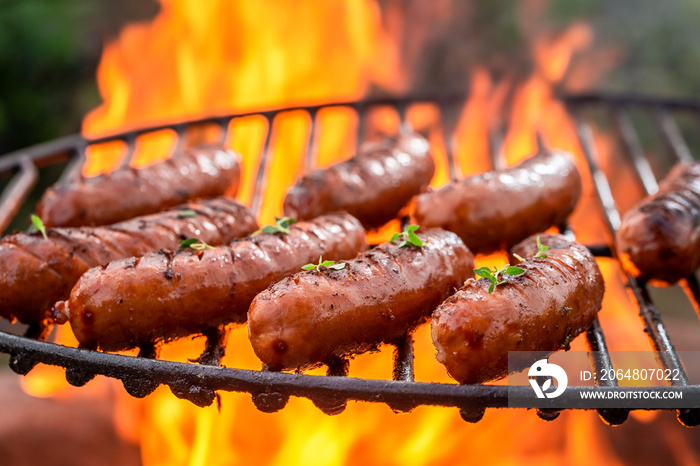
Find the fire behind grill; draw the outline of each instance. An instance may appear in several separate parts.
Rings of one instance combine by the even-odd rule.
[[[44,342],[49,330],[30,327],[23,337],[0,332],[0,352],[10,353],[10,368],[24,376],[38,363],[65,367],[67,382],[80,387],[99,374],[121,380],[129,394],[138,397],[146,396],[162,384],[167,384],[175,395],[202,407],[211,404],[219,390],[251,393],[255,404],[262,411],[273,412],[283,408],[290,396],[307,397],[328,415],[342,412],[348,400],[385,403],[396,411],[408,411],[420,405],[456,407],[467,422],[478,422],[487,408],[506,408],[510,397],[524,396],[529,387],[427,383],[414,381],[412,336],[408,335],[395,344],[393,380],[373,380],[348,377],[348,362],[340,359],[329,365],[327,376],[319,376],[226,368],[218,366],[223,349],[223,336],[216,331],[208,335],[204,353],[197,360],[198,364],[156,360],[153,348],[142,348],[138,358],[68,347]],[[39,178],[37,167],[68,161],[60,180],[65,181],[79,176],[89,145],[119,140],[126,142],[128,149],[124,164],[130,160],[138,136],[165,129],[175,130],[182,145],[187,129],[201,125],[219,125],[225,141],[230,123],[236,119],[253,116],[264,116],[270,129],[277,114],[293,111],[306,111],[311,119],[311,130],[304,162],[306,170],[314,167],[316,150],[314,142],[318,111],[336,106],[351,109],[358,115],[358,142],[364,138],[368,113],[374,108],[387,106],[395,109],[402,124],[406,123],[406,112],[412,105],[429,103],[438,106],[447,142],[456,128],[457,118],[466,96],[422,97],[372,100],[280,109],[271,111],[213,117],[136,130],[88,141],[78,135],[67,137],[0,157],[0,174],[12,177],[0,197],[0,231],[7,228]],[[576,122],[578,136],[611,237],[621,222],[607,177],[599,167],[592,128],[585,117],[588,108],[608,110],[641,188],[647,193],[656,191],[657,182],[645,157],[629,112],[631,108],[651,111],[659,135],[667,146],[674,162],[692,159],[689,149],[672,115],[671,111],[688,111],[700,118],[700,102],[629,96],[610,96],[589,94],[563,97]],[[682,387],[692,400],[700,396],[700,385],[691,385],[657,308],[651,299],[646,284],[627,276],[647,333],[653,344],[661,367],[681,374],[672,386]],[[586,335],[589,349],[596,352],[590,362],[597,372],[613,369],[602,328],[596,319]],[[266,168],[272,159],[269,130],[260,157],[253,189],[252,207],[257,213],[266,190]],[[700,309],[700,285],[693,274],[680,283],[695,310]],[[628,409],[600,409],[599,414],[608,424],[621,424],[629,414]],[[491,165],[498,169],[504,132],[494,131],[491,137]],[[678,410],[678,420],[688,426],[700,425],[700,409]],[[614,257],[615,245],[588,245],[597,257]],[[451,145],[446,143],[446,153],[450,176],[455,178],[457,173]],[[540,409],[538,415],[549,421],[558,416],[559,410]],[[573,400],[579,397],[578,387],[569,387],[562,397]],[[598,382],[599,391],[615,389],[615,380]],[[654,387],[663,391],[672,387]]]

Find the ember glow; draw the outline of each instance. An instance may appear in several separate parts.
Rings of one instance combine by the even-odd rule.
[[[358,99],[366,95],[371,86],[393,92],[405,91],[405,78],[397,46],[382,24],[381,11],[375,0],[278,1],[270,2],[219,1],[195,2],[162,0],[162,12],[150,23],[132,25],[105,48],[97,78],[104,103],[85,118],[83,132],[88,136],[105,135],[127,129],[205,116]],[[466,459],[473,463],[506,464],[535,463],[544,465],[578,461],[622,465],[595,412],[564,412],[557,421],[544,422],[532,411],[489,411],[477,425],[464,422],[456,409],[421,407],[408,414],[396,414],[385,405],[349,402],[344,413],[327,417],[308,400],[293,398],[279,413],[267,414],[257,411],[248,394],[221,393],[221,407],[200,408],[177,398],[164,386],[142,400],[132,399],[116,381],[99,377],[81,389],[67,386],[62,369],[40,366],[22,380],[26,391],[34,396],[84,396],[87,390],[117,396],[115,422],[124,439],[140,443],[144,465],[317,464],[460,464]],[[573,152],[584,179],[584,194],[571,222],[582,243],[607,242],[600,212],[571,118],[553,90],[565,74],[574,53],[589,46],[592,31],[579,23],[561,36],[540,39],[533,48],[534,68],[526,81],[493,80],[486,69],[475,69],[471,78],[471,93],[457,120],[455,136],[447,139],[439,107],[421,104],[409,109],[407,119],[431,141],[437,168],[433,186],[441,186],[450,179],[446,150],[452,147],[459,177],[490,170],[491,132],[503,127],[503,162],[513,164],[537,151],[537,132],[548,145]],[[279,215],[286,190],[303,171],[311,125],[310,115],[297,111],[281,115],[270,124],[260,116],[237,119],[231,123],[226,144],[243,154],[243,179],[238,198],[249,204],[253,196],[254,180],[265,139],[270,132],[270,155],[259,218],[262,225]],[[599,259],[608,286],[600,319],[612,350],[646,350],[650,348],[615,262]],[[347,108],[331,108],[319,112],[313,146],[318,167],[348,157],[355,150],[358,118]],[[428,324],[414,333],[416,381],[453,383],[435,357]],[[172,131],[161,131],[140,137],[131,164],[139,167],[166,158],[176,142]],[[376,353],[360,355],[350,362],[350,377],[390,379],[393,347],[385,347]],[[245,326],[231,328],[223,366],[259,370],[261,365],[250,347]],[[91,147],[84,170],[85,175],[107,172],[119,165],[126,151],[123,142]],[[164,345],[159,357],[183,362],[202,353],[203,337]],[[369,132],[395,132],[400,122],[394,110],[378,109],[368,117]],[[387,238],[399,228],[396,221],[370,236],[372,242]],[[216,128],[205,128],[187,137],[216,140],[220,135]],[[503,265],[504,254],[478,258],[477,266]],[[59,329],[58,342],[76,346],[68,325]],[[582,335],[572,343],[572,349],[586,350]],[[515,96],[506,111],[503,104],[510,94]],[[325,374],[324,368],[310,373]]]

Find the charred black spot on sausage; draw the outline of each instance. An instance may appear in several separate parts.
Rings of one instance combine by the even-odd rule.
[[[272,343],[272,347],[275,352],[281,354],[286,352],[288,348],[288,347],[287,343],[283,340],[280,339],[276,340]]]

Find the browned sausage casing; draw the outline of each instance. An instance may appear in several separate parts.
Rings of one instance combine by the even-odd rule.
[[[68,227],[110,224],[138,216],[154,213],[183,203],[193,199],[208,198],[227,194],[232,196],[236,193],[240,178],[239,156],[234,152],[217,146],[204,145],[174,153],[170,159],[139,169],[127,167],[115,170],[109,174],[80,180],[74,183],[49,188],[37,205],[37,214],[47,227]]]
[[[169,211],[137,218],[106,227],[60,228],[46,230],[48,239],[44,239],[40,233],[19,233],[5,237],[0,242],[0,282],[3,291],[0,295],[0,316],[10,319],[16,318],[25,323],[37,323],[45,318],[45,314],[57,300],[66,299],[81,275],[92,267],[105,264],[117,259],[134,256],[162,248],[176,248],[185,237],[197,237],[211,244],[223,244],[257,230],[257,223],[251,210],[231,199],[218,198],[196,203],[191,203]],[[181,212],[189,209],[194,210],[197,215],[187,216]]]
[[[367,248],[364,230],[356,218],[344,213],[338,213],[291,225],[289,234],[263,234],[238,241],[230,246],[196,252],[190,249],[173,253],[165,252],[148,254],[142,257],[112,262],[107,267],[95,268],[85,273],[72,291],[67,302],[57,304],[56,311],[68,315],[75,336],[83,347],[115,351],[203,332],[224,323],[245,321],[248,308],[254,297],[272,283],[299,270],[305,264],[318,261],[320,255],[329,260],[351,258]]]
[[[618,249],[625,268],[634,275],[669,283],[673,283],[690,274],[700,266],[700,163],[694,162],[680,164],[674,167],[660,185],[657,193],[644,199],[623,217],[622,224],[616,235]]]
[[[574,209],[581,194],[581,179],[570,154],[555,151],[536,155],[511,168],[485,173],[449,183],[439,190],[422,194],[417,198],[414,215],[417,223],[426,228],[441,227],[457,233],[474,253],[487,253],[507,249],[532,234],[563,223]]]
[[[505,376],[508,370],[508,351],[535,351],[554,352],[591,325],[601,307],[604,290],[604,282],[594,257],[587,248],[562,236],[540,234],[541,243],[550,247],[545,258],[532,258],[517,265],[526,270],[523,274],[510,277],[509,283],[498,285],[490,296],[487,291],[491,283],[488,279],[468,280],[465,286],[439,306],[434,314],[432,324],[432,337],[437,350],[437,359],[445,365],[450,375],[459,382],[467,384],[479,383]],[[533,257],[537,251],[535,234],[515,247],[513,251],[523,257]]]
[[[399,212],[409,201],[429,184],[435,170],[434,162],[430,153],[428,142],[417,134],[402,134],[393,138],[388,137],[363,144],[355,157],[324,169],[315,170],[302,178],[287,193],[284,203],[284,214],[299,219],[308,219],[327,213],[337,211],[346,211],[359,219],[367,229],[376,228],[395,218]]]
[[[302,272],[278,282],[255,298],[249,310],[249,335],[256,355],[272,370],[296,368],[327,362],[334,357],[360,353],[376,347],[379,343],[394,341],[426,319],[435,307],[473,274],[473,256],[460,239],[452,233],[441,230],[430,230],[418,235],[426,244],[419,248],[411,246],[402,248],[395,244],[385,243],[347,262],[345,268],[338,270],[323,268],[319,271]]]

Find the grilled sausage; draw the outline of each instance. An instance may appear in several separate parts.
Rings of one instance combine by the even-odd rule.
[[[469,248],[475,253],[489,253],[498,250],[506,250],[529,235],[563,223],[575,207],[581,193],[581,178],[569,154],[561,152],[551,152],[536,155],[511,168],[490,172],[451,182],[439,190],[422,194],[417,198],[414,215],[416,222],[425,228],[441,227],[458,234]]]
[[[694,162],[680,164],[674,167],[660,185],[657,193],[644,199],[624,215],[621,226],[616,235],[618,248],[624,268],[634,275],[669,283],[673,283],[690,274],[700,266],[700,163]]]
[[[537,249],[534,235],[515,247],[513,251],[523,257],[532,258],[517,265],[525,270],[522,274],[510,277],[508,283],[496,286],[492,295],[487,294],[491,283],[489,279],[468,280],[464,287],[439,306],[434,314],[432,324],[432,337],[437,350],[437,359],[445,365],[450,375],[459,382],[467,384],[478,383],[502,377],[508,372],[508,351],[533,351],[554,352],[591,325],[601,307],[604,290],[604,282],[594,257],[587,248],[562,236],[541,234],[541,242],[550,247],[545,258],[534,258]]]
[[[245,321],[248,308],[255,295],[274,282],[301,269],[304,264],[317,261],[321,255],[328,260],[351,258],[367,248],[364,229],[356,219],[345,213],[338,213],[291,225],[289,234],[263,234],[238,241],[230,246],[196,252],[188,249],[171,253],[166,251],[114,262],[105,267],[94,268],[85,274],[71,292],[69,300],[55,305],[55,312],[69,317],[73,331],[81,345],[87,348],[114,351],[198,333],[225,323]]]
[[[473,256],[458,237],[452,233],[441,230],[430,230],[418,236],[427,244],[419,248],[412,246],[402,248],[392,243],[384,243],[350,261],[341,270],[325,269],[303,272],[284,279],[258,295],[249,309],[249,336],[257,356],[272,370],[299,368],[327,362],[336,357],[360,353],[375,348],[379,343],[395,341],[426,319],[435,307],[473,274]]]
[[[216,146],[203,145],[184,151],[178,151],[169,159],[141,169],[125,167],[108,174],[80,180],[74,183],[48,189],[37,205],[37,214],[47,227],[67,227],[105,225],[143,215],[154,213],[186,202],[193,199],[215,197],[226,193],[232,196],[236,193],[240,178],[239,157],[235,152]]]
[[[188,237],[197,237],[210,244],[222,244],[255,231],[257,224],[251,210],[231,199],[218,198],[197,203],[191,203],[169,211],[137,218],[106,227],[60,228],[47,230],[47,240],[39,233],[19,233],[5,237],[0,242],[0,283],[3,291],[0,295],[0,316],[10,319],[16,318],[25,323],[38,323],[44,319],[46,313],[57,300],[66,299],[74,285],[82,274],[92,267],[105,264],[117,259],[134,256],[162,248],[176,248],[181,240]]]
[[[398,213],[410,200],[430,183],[435,170],[434,162],[430,153],[428,142],[418,135],[403,133],[395,137],[364,143],[355,157],[324,169],[315,170],[302,178],[289,190],[284,201],[284,214],[299,219],[308,219],[327,213],[337,211],[346,211],[360,220],[367,229],[376,228],[397,217]]]

